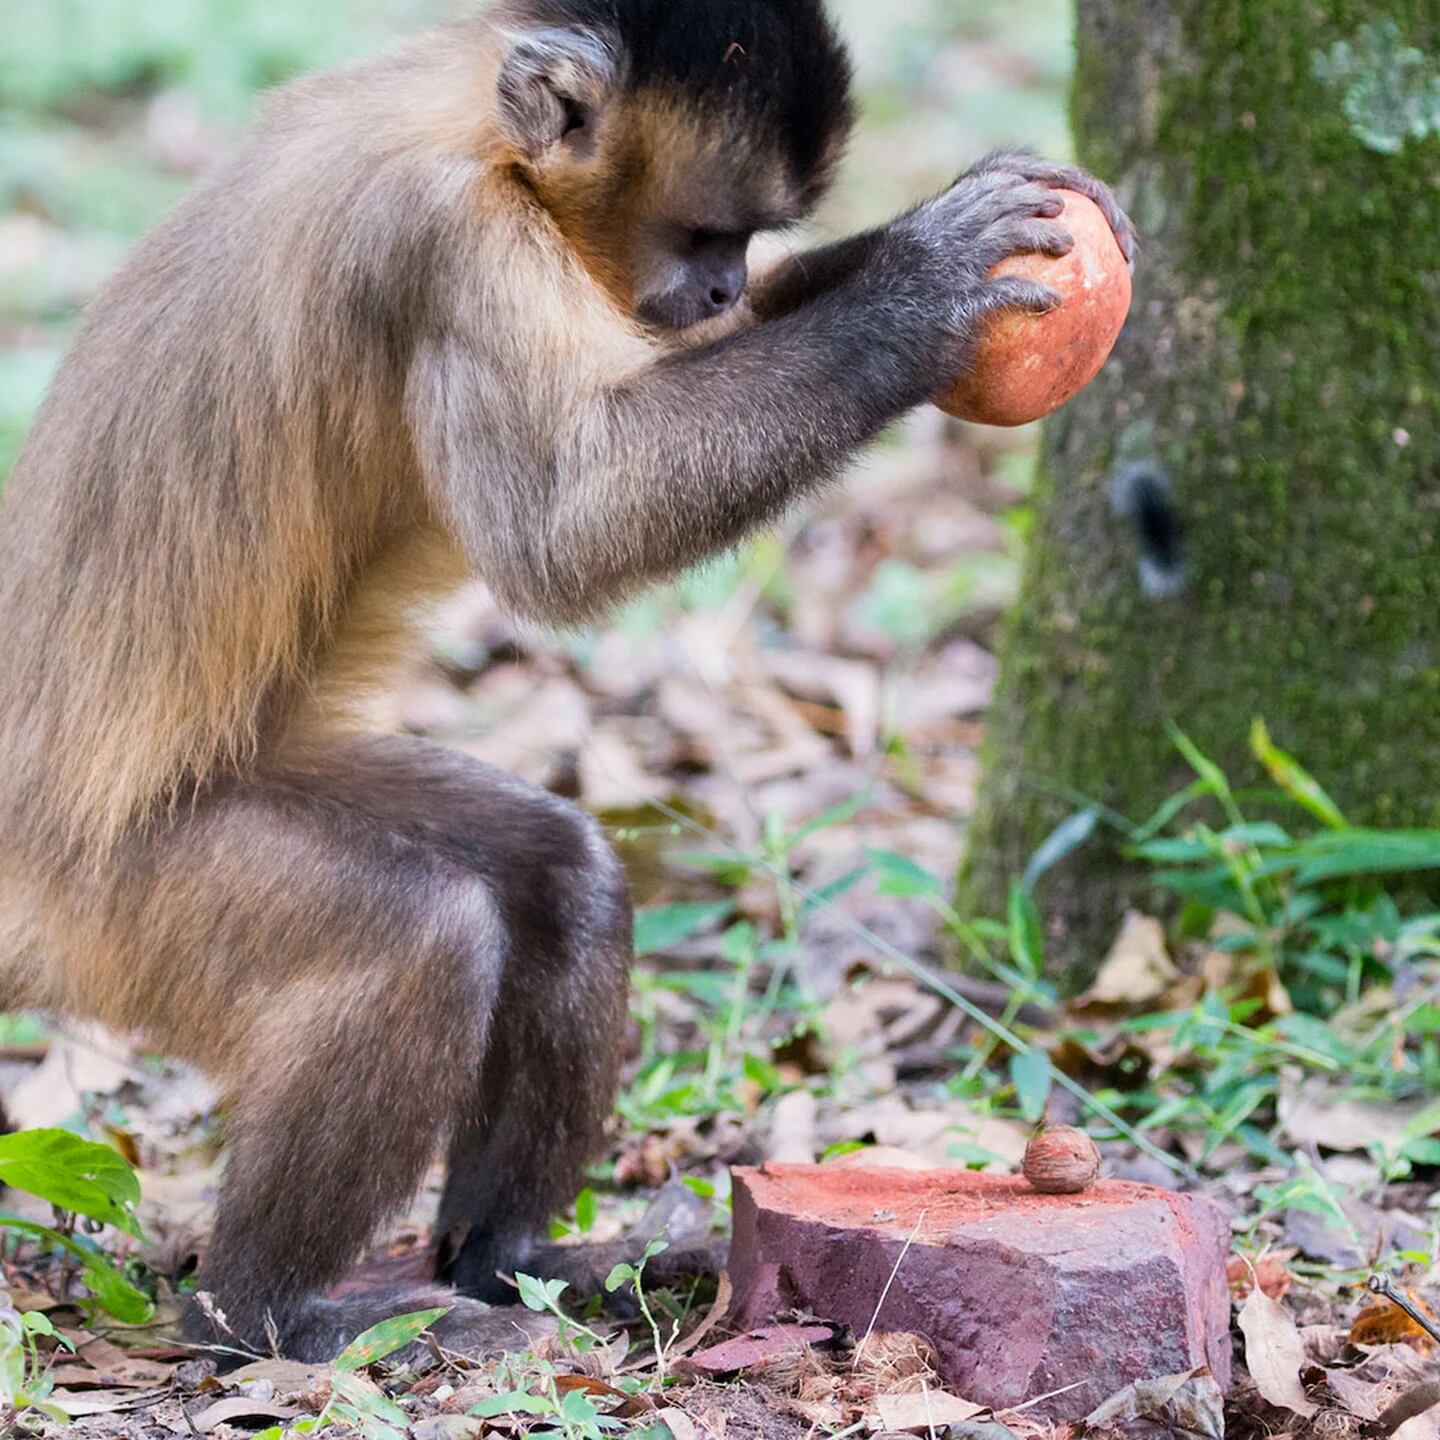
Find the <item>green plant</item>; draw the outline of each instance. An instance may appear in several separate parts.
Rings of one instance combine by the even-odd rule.
[[[331,1398],[319,1417],[308,1417],[261,1431],[254,1440],[282,1440],[287,1435],[310,1435],[334,1426],[369,1440],[404,1440],[412,1419],[363,1371],[418,1340],[448,1310],[442,1307],[387,1318],[361,1334],[335,1359],[331,1368]]]
[[[79,1262],[85,1283],[99,1306],[126,1323],[145,1323],[153,1313],[153,1303],[110,1263],[89,1237],[76,1234],[76,1217],[83,1217],[99,1226],[107,1225],[137,1239],[143,1238],[133,1210],[140,1198],[139,1182],[129,1164],[116,1151],[63,1130],[41,1129],[0,1136],[0,1182],[49,1202],[57,1212],[57,1223],[52,1226],[0,1213],[0,1229],[27,1235]]]
[[[665,1380],[667,1343],[662,1336],[660,1326],[652,1308],[644,1286],[644,1271],[649,1261],[669,1248],[667,1242],[655,1238],[647,1244],[638,1262],[616,1264],[605,1282],[606,1293],[613,1293],[625,1284],[632,1285],[643,1317],[651,1332],[654,1348],[657,1383],[663,1384]],[[668,1344],[673,1344],[678,1332],[678,1321],[673,1324]]]
[[[544,1280],[517,1272],[515,1279],[521,1301],[528,1308],[537,1313],[549,1313],[558,1320],[560,1339],[580,1350],[604,1346],[608,1343],[603,1336],[571,1317],[560,1305],[560,1298],[569,1287],[561,1280]]]
[[[12,1413],[18,1426],[27,1429],[32,1418],[42,1417],[63,1426],[70,1420],[64,1409],[47,1401],[55,1386],[47,1361],[38,1350],[37,1337],[44,1337],[67,1349],[73,1349],[71,1343],[57,1332],[48,1317],[38,1312],[19,1313],[8,1306],[0,1309],[0,1407]]]

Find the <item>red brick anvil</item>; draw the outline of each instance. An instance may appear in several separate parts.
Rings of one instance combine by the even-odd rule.
[[[1223,1388],[1231,1377],[1230,1304],[1225,1272],[1230,1230],[1222,1208],[1208,1200],[1123,1181],[1102,1181],[1079,1195],[1041,1196],[1019,1177],[940,1171],[770,1165],[734,1171],[733,1319],[749,1328],[788,1308],[805,1308],[863,1334],[869,1329],[923,1334],[936,1349],[945,1383],[973,1403],[1004,1409],[1078,1385],[1029,1411],[1038,1418],[1077,1419],[1127,1384],[1208,1364]]]

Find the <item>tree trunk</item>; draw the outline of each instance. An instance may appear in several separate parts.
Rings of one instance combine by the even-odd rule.
[[[1440,0],[1081,0],[1073,116],[1081,160],[1117,185],[1143,235],[1135,307],[1113,361],[1097,382],[1047,426],[1022,596],[1008,629],[982,796],[961,896],[992,914],[1040,841],[1086,797],[1140,820],[1191,777],[1165,734],[1170,719],[1240,779],[1255,778],[1245,742],[1254,716],[1328,786],[1352,819],[1381,824],[1440,823],[1440,145],[1420,94],[1440,71]],[[1038,898],[1061,940],[1061,961],[1085,970],[1145,881],[1102,835],[1044,879]],[[1131,507],[1135,475],[1163,472],[1182,527],[1180,588],[1173,556],[1147,556]]]

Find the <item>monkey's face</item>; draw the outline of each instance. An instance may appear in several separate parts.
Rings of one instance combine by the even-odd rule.
[[[813,201],[785,163],[778,148],[761,135],[747,134],[732,119],[640,94],[584,118],[536,168],[536,189],[573,248],[615,301],[650,328],[677,332],[718,319],[739,305],[748,287],[748,249],[756,233],[789,225],[809,210]]]

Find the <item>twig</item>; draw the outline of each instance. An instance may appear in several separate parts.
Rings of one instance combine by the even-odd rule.
[[[873,1333],[880,1314],[905,1258],[917,1237],[928,1213],[928,1207],[921,1210],[911,1234],[907,1239],[884,1287],[866,1332],[856,1350],[852,1363],[852,1369],[858,1367],[867,1345]]]
[[[1384,1298],[1404,1312],[1409,1318],[1433,1339],[1440,1343],[1440,1326],[1413,1302],[1405,1292],[1395,1285],[1390,1276],[1380,1273],[1370,1275],[1368,1286],[1370,1291]]]

